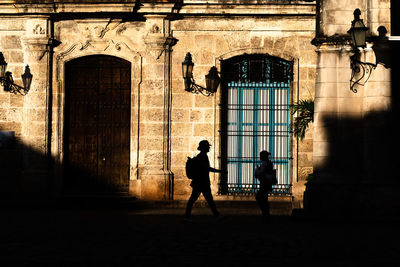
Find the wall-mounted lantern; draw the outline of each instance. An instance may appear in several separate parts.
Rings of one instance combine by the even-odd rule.
[[[0,53],[0,83],[3,87],[5,91],[7,91],[16,94],[18,93],[22,95],[26,95],[29,92],[33,76],[30,72],[30,69],[28,65],[25,67],[25,71],[21,76],[23,83],[23,87],[16,84],[15,84],[12,76],[12,72],[6,71],[7,66],[7,62],[6,62],[2,53],[1,51]]]
[[[358,89],[354,88],[357,84],[358,85],[364,86],[370,77],[372,70],[376,68],[377,64],[365,62],[360,61],[360,53],[359,48],[366,48],[366,34],[369,28],[365,26],[362,19],[360,19],[361,12],[358,8],[353,11],[354,19],[348,32],[351,36],[353,50],[354,54],[350,58],[350,67],[352,71],[350,82],[350,90],[356,93]],[[366,77],[363,83],[361,81]],[[359,76],[356,74],[362,74]]]
[[[218,74],[217,68],[215,66],[211,67],[208,74],[205,76],[206,82],[206,88],[196,84],[193,78],[193,71],[194,65],[191,54],[188,52],[186,55],[185,59],[182,63],[182,72],[184,81],[185,89],[186,91],[191,92],[196,94],[200,93],[206,96],[213,95],[217,90],[220,82],[220,78]]]
[[[365,26],[362,19],[360,19],[361,12],[358,8],[354,10],[353,14],[354,16],[354,20],[352,21],[352,25],[348,33],[351,35],[353,47],[356,48],[365,48],[366,46],[366,34],[369,28]]]

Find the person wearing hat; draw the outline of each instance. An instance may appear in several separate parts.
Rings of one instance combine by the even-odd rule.
[[[274,170],[273,169],[273,164],[269,157],[270,153],[266,150],[260,151],[261,166],[257,166],[255,173],[255,177],[259,180],[260,184],[259,189],[256,194],[256,200],[261,210],[264,221],[268,223],[270,215],[270,210],[268,200],[268,194],[272,189],[272,183],[266,179],[266,174],[273,174]]]
[[[217,172],[221,173],[222,171],[210,167],[210,163],[207,154],[209,151],[211,146],[207,140],[201,140],[197,149],[201,152],[195,157],[196,163],[196,173],[191,182],[192,192],[190,197],[188,201],[185,213],[185,220],[190,221],[191,212],[193,205],[200,195],[202,193],[208,204],[215,218],[218,220],[222,219],[224,217],[219,213],[217,209],[211,192],[210,183],[209,172]]]

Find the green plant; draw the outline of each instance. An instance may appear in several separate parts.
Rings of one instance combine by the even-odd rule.
[[[306,131],[308,127],[310,122],[313,122],[314,112],[314,100],[312,99],[309,99],[305,100],[300,100],[296,103],[292,105],[291,106],[292,110],[292,114],[298,113],[294,120],[294,135],[302,140],[304,139]]]

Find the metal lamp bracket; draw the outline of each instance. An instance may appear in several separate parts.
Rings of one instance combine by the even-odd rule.
[[[195,82],[193,78],[191,78],[189,82],[190,86],[187,90],[189,92],[196,94],[201,94],[205,96],[211,96],[215,93],[211,92],[204,87],[197,84]]]
[[[377,65],[372,63],[367,62],[363,62],[358,59],[360,54],[358,50],[350,58],[350,67],[352,71],[350,82],[350,90],[355,93],[359,92],[357,91],[355,87],[356,85],[363,86],[366,84],[369,79],[371,75],[373,70],[376,69]]]

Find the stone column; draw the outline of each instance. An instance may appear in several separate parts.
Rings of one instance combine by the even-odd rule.
[[[49,141],[47,131],[49,109],[48,104],[47,84],[49,71],[46,54],[49,39],[47,35],[47,19],[37,19],[27,20],[26,25],[26,34],[22,41],[25,48],[24,54],[25,58],[25,62],[30,68],[33,77],[30,90],[24,97],[23,126],[23,133],[22,140],[25,145],[24,156],[24,168],[23,181],[21,185],[22,190],[36,192],[48,192],[49,188],[49,176],[50,172],[48,162],[47,148]]]
[[[391,146],[394,141],[391,132],[393,122],[391,111],[391,82],[390,71],[379,64],[376,68],[369,68],[368,65],[356,63],[360,71],[350,69],[350,57],[355,53],[352,46],[350,37],[347,33],[353,19],[353,12],[357,7],[362,11],[361,18],[367,26],[375,25],[381,22],[376,17],[372,18],[367,16],[378,13],[379,6],[375,3],[372,10],[371,0],[346,1],[330,0],[319,1],[319,17],[317,35],[313,42],[316,46],[318,55],[314,123],[314,180],[308,183],[304,197],[304,205],[307,211],[320,215],[335,217],[341,217],[372,216],[385,213],[389,214],[394,211],[384,208],[395,203],[400,204],[396,199],[393,189],[399,187],[382,181],[390,180],[392,160]],[[359,50],[359,61],[375,64],[376,56],[371,42],[367,42],[367,47]],[[376,29],[370,29],[366,36],[374,36]],[[386,4],[379,12],[387,12]],[[355,85],[351,91],[351,83],[357,81]],[[373,19],[373,23],[369,23],[368,19]],[[385,18],[381,23],[387,23]]]
[[[163,132],[163,167],[164,175],[166,183],[166,192],[168,192],[166,195],[168,199],[173,199],[174,190],[174,175],[171,169],[171,125],[172,121],[171,117],[172,105],[172,83],[171,78],[172,72],[172,56],[173,46],[177,43],[177,39],[171,36],[170,25],[171,22],[168,20],[164,20],[164,26],[168,35],[165,39],[164,46],[164,91]]]
[[[172,47],[176,44],[177,40],[170,35],[169,28],[169,21],[164,20],[161,16],[147,17],[148,33],[144,40],[147,50],[143,53],[144,57],[143,76],[144,84],[141,95],[140,119],[139,148],[139,176],[141,189],[140,197],[143,199],[172,199],[173,195],[173,174],[171,171],[171,101],[172,94],[171,85],[171,57]]]
[[[351,72],[350,65],[351,47],[344,41],[340,44],[326,43],[319,45],[317,50],[318,56],[318,61],[316,83],[316,91],[314,117],[314,152],[313,161],[315,176],[326,181],[332,181],[354,179],[361,174],[362,170],[362,148],[363,138],[362,129],[363,103],[364,87],[357,87],[357,93],[350,91],[350,82]]]

